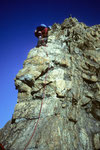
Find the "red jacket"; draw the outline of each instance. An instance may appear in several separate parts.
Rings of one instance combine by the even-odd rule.
[[[45,30],[42,30],[42,36],[43,38],[48,37],[48,28],[47,27],[43,29]]]
[[[0,144],[0,150],[5,150],[5,149],[1,143]]]
[[[37,37],[41,36],[43,38],[48,37],[48,28],[46,27],[42,27],[41,26],[37,27],[37,29],[35,31],[35,36]]]

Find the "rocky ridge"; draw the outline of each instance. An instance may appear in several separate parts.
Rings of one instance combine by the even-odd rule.
[[[100,25],[96,25],[91,27],[79,22],[76,18],[71,17],[64,20],[63,24],[54,24],[49,32],[48,43],[48,47],[42,46],[38,48],[32,48],[29,53],[27,58],[24,62],[23,67],[16,76],[15,81],[15,85],[18,92],[18,97],[13,116],[12,120],[7,123],[0,131],[0,142],[5,146],[6,150],[24,150],[25,147],[31,136],[36,122],[39,116],[40,107],[43,97],[44,85],[45,87],[45,96],[38,126],[36,130],[35,134],[27,148],[27,150],[100,150]]]

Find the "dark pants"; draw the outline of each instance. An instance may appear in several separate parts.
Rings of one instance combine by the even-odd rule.
[[[47,44],[48,38],[49,37],[44,37],[46,38],[40,38],[39,37],[38,42],[36,47],[45,46]]]

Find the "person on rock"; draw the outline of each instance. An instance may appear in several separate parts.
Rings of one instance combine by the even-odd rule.
[[[49,26],[48,28],[45,24],[41,24],[41,25],[37,27],[35,31],[35,35],[38,39],[38,42],[36,47],[45,46],[46,46],[48,39],[48,31],[52,28]]]
[[[0,150],[5,150],[4,146],[0,143]]]

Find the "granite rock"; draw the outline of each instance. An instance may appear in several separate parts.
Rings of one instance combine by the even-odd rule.
[[[83,23],[81,23],[75,18],[70,17],[64,20],[63,24],[54,24],[49,32],[48,42],[47,47],[42,46],[38,48],[32,48],[29,53],[26,60],[24,62],[23,67],[18,73],[15,78],[15,85],[18,92],[18,97],[12,119],[0,130],[0,141],[4,146],[6,150],[24,150],[33,132],[33,130],[38,119],[42,100],[43,104],[39,121],[34,135],[32,139],[27,147],[27,150],[100,150],[100,25],[89,27]]]

